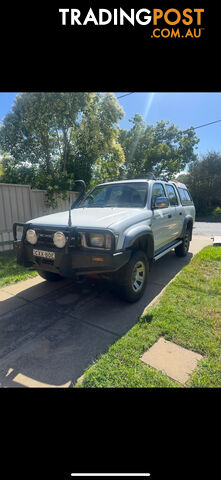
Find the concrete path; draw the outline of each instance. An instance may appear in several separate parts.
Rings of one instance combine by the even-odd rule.
[[[49,284],[40,277],[31,279],[0,289],[0,387],[70,387],[98,357],[107,350],[109,346],[128,331],[137,321],[145,309],[154,302],[166,286],[190,260],[194,254],[213,241],[207,236],[194,235],[190,248],[189,254],[184,258],[178,258],[171,252],[154,264],[145,293],[141,300],[134,304],[129,304],[119,299],[105,282],[88,280],[76,283],[70,280]]]

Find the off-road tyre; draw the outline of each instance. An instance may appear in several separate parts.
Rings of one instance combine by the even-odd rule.
[[[188,228],[185,233],[185,235],[183,239],[182,243],[175,248],[175,254],[179,257],[183,257],[187,255],[189,249],[190,239],[190,231]]]
[[[138,301],[142,296],[145,290],[146,284],[148,279],[149,269],[149,265],[148,260],[146,255],[141,249],[133,253],[129,261],[126,265],[116,272],[115,279],[114,278],[115,285],[115,289],[120,297],[127,301],[131,303]]]
[[[60,281],[65,277],[63,277],[60,275],[53,272],[45,271],[41,270],[41,272],[39,269],[38,273],[42,278],[50,282],[55,282]]]

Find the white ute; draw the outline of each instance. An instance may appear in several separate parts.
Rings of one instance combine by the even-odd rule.
[[[68,211],[49,215],[33,219],[23,224],[14,224],[13,228],[15,241],[14,246],[17,252],[17,260],[19,264],[36,269],[42,277],[50,281],[57,281],[63,277],[81,275],[96,274],[111,277],[120,295],[129,302],[135,302],[143,295],[147,280],[149,268],[151,264],[174,248],[177,256],[184,256],[188,253],[189,243],[192,238],[192,230],[195,219],[195,208],[191,197],[185,185],[177,182],[153,178],[116,181],[100,184],[86,195],[81,194]],[[17,240],[17,226],[24,228],[21,240]]]

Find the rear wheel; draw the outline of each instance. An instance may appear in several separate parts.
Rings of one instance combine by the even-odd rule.
[[[183,240],[182,243],[175,248],[175,254],[180,257],[186,256],[188,252],[189,248],[190,240],[190,231],[191,230],[187,229]]]
[[[136,302],[143,294],[146,286],[148,275],[148,261],[147,257],[143,251],[136,251],[131,257],[130,261],[121,269],[117,272],[116,276],[117,276],[116,280],[117,290],[120,296],[129,302]]]
[[[46,271],[40,270],[42,271],[38,271],[38,273],[40,276],[48,281],[50,281],[54,282],[59,281],[63,279],[63,277],[58,274],[57,274],[53,272]]]

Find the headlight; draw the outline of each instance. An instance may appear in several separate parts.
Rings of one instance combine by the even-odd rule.
[[[30,244],[34,245],[38,242],[37,241],[38,238],[36,233],[35,230],[31,229],[28,229],[26,233],[26,239]]]
[[[105,238],[104,234],[99,234],[95,233],[97,234],[89,234],[90,247],[91,246],[92,246],[100,248],[104,248],[105,246]]]
[[[66,238],[64,234],[62,233],[64,232],[56,232],[53,237],[53,241],[56,247],[57,246],[59,248],[63,248],[65,246],[66,242]]]
[[[109,233],[88,233],[87,235],[83,234],[81,243],[85,248],[85,246],[89,247],[102,248],[111,250],[112,246],[112,235]]]

